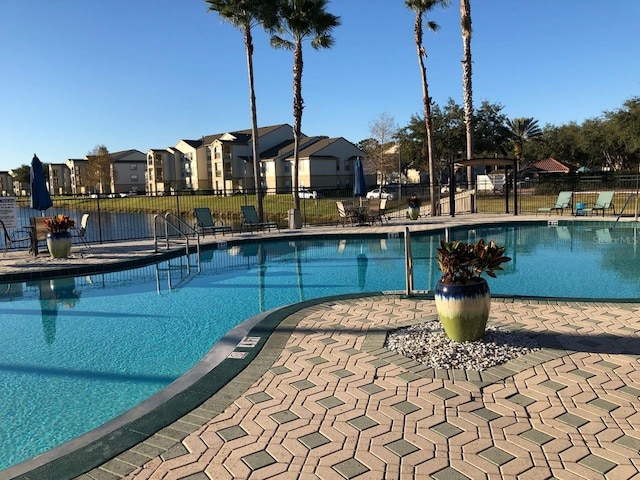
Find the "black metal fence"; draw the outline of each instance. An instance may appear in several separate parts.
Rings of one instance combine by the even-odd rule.
[[[183,191],[164,196],[125,196],[99,197],[93,196],[77,197],[65,196],[53,197],[53,206],[43,214],[47,216],[66,214],[78,222],[84,212],[90,214],[86,237],[88,241],[97,243],[154,238],[154,215],[169,212],[176,214],[190,225],[194,224],[193,209],[197,207],[209,207],[215,218],[239,231],[242,220],[240,205],[256,205],[256,197],[250,192],[227,196],[206,192]],[[602,176],[567,176],[519,181],[517,205],[519,214],[535,214],[538,208],[553,206],[559,191],[574,191],[573,204],[582,203],[588,206],[593,205],[600,191],[615,190],[614,202],[616,213],[620,212],[624,204],[636,196],[640,179],[638,175]],[[337,225],[338,217],[336,201],[343,200],[359,201],[350,192],[338,190],[320,191],[318,198],[300,198],[300,216],[304,225]],[[407,198],[413,195],[419,197],[425,206],[429,201],[429,185],[402,185],[394,188],[385,188],[393,197],[387,201],[387,214],[392,218],[406,218]],[[475,209],[477,213],[515,213],[516,205],[512,189],[495,193],[491,190],[477,191],[475,198]],[[281,227],[287,227],[289,211],[293,208],[292,194],[274,194],[267,192],[263,199],[265,220],[278,222]],[[17,227],[28,227],[31,217],[43,215],[29,207],[29,197],[17,197]],[[624,215],[635,215],[636,201],[631,201],[625,208]],[[436,190],[438,197],[447,198],[446,187],[437,184]]]

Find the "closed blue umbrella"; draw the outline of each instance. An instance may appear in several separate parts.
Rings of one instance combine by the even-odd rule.
[[[31,208],[38,210],[42,212],[53,205],[46,183],[43,165],[35,153],[31,165],[30,179],[31,195],[30,204]]]
[[[355,175],[354,192],[354,196],[362,198],[362,197],[366,196],[367,188],[364,173],[364,169],[361,158],[357,156],[355,163]]]

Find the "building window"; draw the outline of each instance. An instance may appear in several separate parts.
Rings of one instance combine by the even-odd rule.
[[[351,169],[350,167],[351,163],[350,159],[346,159],[344,165],[345,171],[350,171]]]
[[[340,171],[340,161],[338,160],[336,160],[336,171]]]
[[[137,174],[133,174],[129,177],[131,178],[131,182],[138,182],[138,176]]]
[[[137,170],[137,164],[132,163],[131,165],[130,163],[130,170]]]

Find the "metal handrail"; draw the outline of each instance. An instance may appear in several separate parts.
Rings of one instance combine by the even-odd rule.
[[[636,199],[636,203],[635,216],[634,220],[637,221],[638,213],[637,205],[638,197],[638,193],[633,193],[635,194],[630,194],[626,200],[616,219],[614,223],[614,227],[617,224],[623,214],[623,213],[630,202],[631,199],[634,198]]]
[[[406,295],[411,296],[414,288],[413,277],[413,260],[411,248],[410,232],[409,227],[405,227],[404,237],[405,243],[405,259],[406,281]]]
[[[171,233],[176,233],[182,238],[186,239],[186,254],[188,255],[190,250],[189,235],[194,235],[196,239],[196,247],[198,260],[200,256],[200,245],[199,236],[194,228],[189,225],[172,212],[166,212],[164,216],[160,214],[154,214],[154,242],[156,254],[158,251],[158,220],[164,221],[164,236],[166,243],[166,249],[170,248],[170,237],[169,231],[170,227],[174,231]]]

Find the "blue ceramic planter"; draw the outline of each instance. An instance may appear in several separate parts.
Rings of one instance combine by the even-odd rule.
[[[455,341],[461,342],[478,340],[483,337],[490,311],[490,294],[489,287],[485,279],[479,279],[478,281],[464,285],[448,285],[437,282],[435,294],[435,301],[440,321],[448,337]]]
[[[72,235],[67,231],[62,232],[48,232],[46,240],[48,249],[52,258],[66,258],[69,256],[72,243]]]

